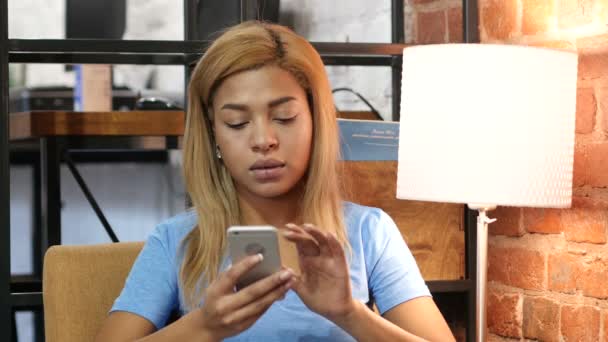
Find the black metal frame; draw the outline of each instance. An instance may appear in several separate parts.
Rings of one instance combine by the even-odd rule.
[[[9,123],[8,110],[9,106],[8,101],[9,88],[8,59],[9,50],[8,43],[8,0],[0,0],[0,254],[0,336],[7,337],[7,341],[10,341],[14,333],[14,326],[11,301],[10,279],[11,275],[10,256],[10,193],[9,140]]]
[[[9,39],[9,63],[49,63],[70,64],[93,63],[130,64],[187,65],[192,64],[198,60],[209,42],[204,40],[180,41],[111,40],[81,40],[77,39],[59,40],[43,40]],[[399,59],[406,45],[401,43],[390,44],[378,43],[344,43],[312,42],[313,46],[317,49],[326,65],[391,66],[395,64],[394,60]]]
[[[391,68],[392,96],[392,117],[393,121],[400,121],[401,84],[402,72],[402,57],[403,47],[398,54],[392,56],[390,63]],[[404,20],[403,16],[404,12],[404,0],[392,0],[391,5],[391,42],[394,44],[403,44],[405,41],[404,24]]]
[[[114,231],[111,227],[109,223],[91,192],[89,188],[86,184],[82,176],[78,170],[75,164],[70,155],[69,151],[64,151],[63,158],[68,167],[84,194],[87,200],[93,209],[95,213],[101,222],[106,232],[110,238],[113,243],[117,243],[119,241]]]
[[[476,272],[477,250],[477,233],[476,226],[477,212],[469,209],[465,204],[464,208],[465,214],[464,220],[465,224],[465,257],[466,263],[465,276],[469,283],[469,289],[467,293],[467,330],[466,332],[468,341],[477,341],[476,322]],[[462,0],[463,16],[463,39],[465,43],[480,43],[479,32],[478,0]]]
[[[10,163],[8,100],[8,63],[57,63],[61,64],[86,63],[184,65],[187,76],[193,63],[198,59],[209,42],[197,40],[196,31],[191,23],[196,23],[196,0],[184,0],[184,41],[47,40],[8,39],[8,0],[0,0],[0,304],[0,336],[9,341],[14,334],[12,319],[13,310],[40,308],[42,304],[40,281],[35,277],[16,277],[11,284],[10,259]],[[400,86],[404,41],[403,0],[391,0],[392,9],[391,14],[391,44],[371,43],[313,43],[327,65],[391,66],[392,70],[393,100],[393,120],[399,120]],[[35,169],[35,174],[40,174],[40,202],[35,206],[41,215],[40,226],[44,228],[40,232],[35,254],[41,258],[49,246],[60,243],[60,216],[59,167],[66,142],[60,138],[41,138],[40,170]],[[464,280],[427,282],[433,293],[461,293],[467,297],[467,340],[475,341],[475,286],[476,236],[475,229],[476,213],[465,208],[464,217],[466,270]],[[463,36],[466,43],[479,42],[477,0],[463,0]]]

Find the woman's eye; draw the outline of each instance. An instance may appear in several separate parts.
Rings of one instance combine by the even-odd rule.
[[[239,129],[244,128],[247,123],[248,122],[241,122],[243,123],[238,123],[232,124],[226,123],[227,126],[232,129]]]
[[[298,115],[295,115],[290,117],[284,118],[275,118],[275,120],[281,123],[289,123],[293,121],[294,121],[297,116]]]

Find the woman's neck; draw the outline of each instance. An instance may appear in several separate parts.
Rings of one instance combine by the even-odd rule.
[[[281,196],[270,198],[262,198],[248,194],[238,194],[242,223],[244,225],[271,225],[279,228],[290,222],[298,223],[299,219],[301,204],[301,191],[292,191]]]

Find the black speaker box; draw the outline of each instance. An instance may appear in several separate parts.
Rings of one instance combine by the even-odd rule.
[[[66,0],[66,38],[95,39],[121,39],[124,34],[126,22],[126,0],[98,0],[94,1],[88,0]]]

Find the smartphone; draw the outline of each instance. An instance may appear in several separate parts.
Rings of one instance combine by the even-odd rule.
[[[249,255],[262,254],[263,260],[240,278],[237,284],[237,291],[280,270],[282,266],[279,247],[277,228],[270,226],[233,226],[228,228],[228,239],[229,251],[233,265]]]

